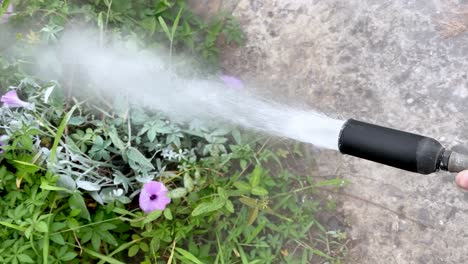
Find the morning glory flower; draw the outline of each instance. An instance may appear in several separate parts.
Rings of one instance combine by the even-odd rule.
[[[2,16],[1,15],[0,23],[6,23],[8,22],[8,18],[11,16],[14,11],[13,6],[14,5],[10,4],[9,5]],[[2,2],[3,1],[0,1],[0,5]]]
[[[145,183],[140,193],[139,200],[139,206],[144,212],[149,213],[156,210],[164,210],[167,204],[171,203],[171,199],[167,195],[168,190],[163,183],[155,181],[150,181]]]
[[[220,78],[228,87],[236,89],[243,89],[244,87],[244,86],[243,82],[239,79],[233,76],[227,75],[222,75]]]
[[[19,98],[16,91],[12,90],[3,95],[0,99],[1,102],[5,104],[3,105],[9,108],[22,107],[29,109],[31,109],[33,104],[25,102],[19,99]]]

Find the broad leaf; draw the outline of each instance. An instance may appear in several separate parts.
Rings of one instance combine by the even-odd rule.
[[[80,193],[76,192],[72,194],[72,195],[69,199],[69,204],[71,209],[80,209],[80,215],[81,217],[89,220],[90,222],[90,214],[87,208],[83,198]]]
[[[200,204],[193,210],[192,215],[192,216],[196,216],[207,213],[219,210],[220,209],[226,204],[226,200],[222,198],[219,197],[214,199],[210,202],[205,202]]]

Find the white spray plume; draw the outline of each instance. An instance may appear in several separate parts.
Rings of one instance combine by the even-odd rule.
[[[183,73],[191,72],[191,74],[179,74],[181,59],[175,58],[171,61],[165,54],[161,55],[150,52],[129,48],[121,42],[114,42],[103,47],[97,43],[99,38],[92,34],[81,31],[67,32],[57,46],[40,52],[40,69],[50,71],[52,64],[73,65],[75,72],[80,75],[74,77],[91,84],[103,94],[128,98],[129,102],[142,106],[149,109],[162,112],[170,118],[177,121],[189,121],[195,118],[203,120],[227,122],[247,128],[258,130],[278,136],[286,137],[313,144],[320,147],[336,150],[339,134],[343,121],[332,119],[312,111],[308,111],[292,108],[256,97],[242,90],[230,89],[219,78],[195,77],[194,71],[187,70]],[[76,94],[82,97],[86,95]],[[177,68],[177,71],[170,68]]]

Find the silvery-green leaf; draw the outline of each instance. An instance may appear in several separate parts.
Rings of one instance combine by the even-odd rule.
[[[188,173],[187,172],[184,176],[184,186],[187,190],[189,192],[193,191],[194,187],[194,183],[192,179]]]
[[[130,199],[132,199],[140,193],[141,191],[142,190],[138,189],[136,190],[129,195]]]
[[[225,128],[219,128],[217,129],[210,134],[213,136],[223,136],[229,133],[230,131],[229,129]]]
[[[176,188],[176,189],[169,191],[167,196],[174,199],[176,198],[180,198],[184,197],[187,193],[187,189],[183,188]]]
[[[119,137],[115,127],[113,126],[112,126],[109,131],[108,134],[111,140],[115,147],[116,147],[120,150],[124,150],[125,149],[125,145],[121,139]]]
[[[101,189],[103,190],[99,193],[102,198],[103,202],[106,203],[110,203],[115,201],[115,196],[113,194],[113,190],[116,189],[112,187],[108,187],[103,189]]]
[[[68,122],[69,125],[73,125],[78,126],[84,123],[85,122],[85,118],[80,116],[74,116],[73,118],[72,116]]]
[[[211,212],[216,211],[220,209],[225,206],[226,202],[226,200],[222,198],[217,197],[210,202],[205,202],[200,204],[193,210],[191,215],[194,216],[200,215],[202,214]]]
[[[242,141],[240,131],[236,129],[232,131],[232,135],[236,143],[237,144],[241,144]]]
[[[128,188],[130,183],[130,180],[124,175],[119,171],[117,171],[117,172],[113,174],[114,178],[113,182],[115,183],[113,184],[119,185],[117,184],[122,184],[124,189],[125,189],[125,192],[128,192]]]
[[[69,190],[76,190],[76,184],[72,177],[71,177],[67,174],[61,174],[59,177],[59,178],[56,183],[58,187],[62,187],[65,188]]]
[[[89,192],[89,193],[93,199],[97,202],[102,205],[104,205],[104,202],[102,198],[97,191],[93,191]]]
[[[99,185],[88,181],[77,180],[76,183],[79,188],[89,191],[98,191],[102,188]]]
[[[127,155],[128,159],[134,161],[134,162],[146,167],[150,167],[148,168],[154,169],[154,167],[148,159],[138,150],[136,148],[130,147],[127,151]]]
[[[54,83],[52,86],[48,87],[44,93],[44,100],[43,100],[46,105],[48,102],[48,100],[49,98],[56,86]]]
[[[118,196],[120,197],[116,197],[116,201],[117,200],[122,203],[125,204],[129,204],[131,201],[128,197],[124,196]]]
[[[141,183],[145,183],[154,179],[154,175],[152,174],[143,173],[141,174],[137,176],[136,175],[136,180]]]
[[[80,193],[79,192],[75,192],[69,199],[69,205],[71,208],[72,209],[80,209],[80,216],[89,220],[91,220],[90,218],[90,214],[86,206],[84,199]]]
[[[122,196],[124,193],[123,189],[119,189],[121,188],[113,190],[113,195],[116,196]]]

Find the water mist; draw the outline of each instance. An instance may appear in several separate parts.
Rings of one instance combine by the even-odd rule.
[[[184,60],[177,58],[169,58],[163,54],[133,49],[124,43],[114,43],[104,47],[91,41],[96,38],[87,32],[68,32],[57,46],[38,52],[40,75],[49,74],[54,70],[59,74],[64,67],[72,67],[74,72],[75,80],[79,79],[83,83],[91,83],[100,93],[115,99],[124,98],[132,104],[143,106],[148,109],[162,112],[170,118],[178,122],[183,122],[198,119],[207,121],[216,120],[227,122],[247,128],[258,130],[278,136],[286,137],[313,144],[319,147],[337,150],[337,140],[343,121],[330,118],[315,112],[296,109],[256,97],[243,90],[229,88],[219,78],[202,76],[192,69],[183,66]],[[90,95],[79,91],[74,91],[75,95],[82,98]]]
[[[342,153],[402,169],[423,174],[427,174],[441,170],[456,172],[468,168],[468,157],[445,149],[439,142],[434,139],[393,129],[378,126],[351,119],[346,121],[334,119],[313,111],[307,111],[286,106],[254,96],[243,90],[229,88],[219,78],[203,76],[188,67],[184,66],[184,60],[152,52],[135,50],[124,43],[114,43],[104,46],[92,41],[95,37],[86,32],[68,32],[56,47],[41,50],[36,54],[40,62],[38,71],[42,75],[50,75],[56,67],[55,74],[61,75],[61,69],[71,67],[77,78],[83,85],[90,84],[98,92],[113,100],[125,100],[131,104],[142,106],[150,110],[162,112],[172,120],[178,122],[186,122],[196,119],[209,122],[215,120],[305,142],[324,148],[338,150]],[[74,92],[77,97],[90,97],[84,88]]]

